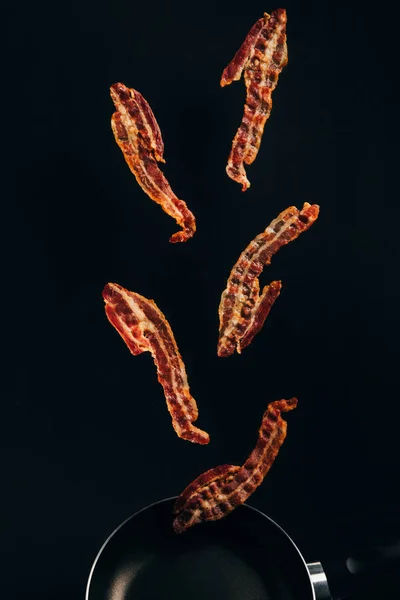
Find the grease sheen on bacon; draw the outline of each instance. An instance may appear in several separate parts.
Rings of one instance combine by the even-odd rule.
[[[264,287],[260,296],[258,278],[262,271],[264,266],[270,264],[272,256],[283,246],[296,239],[302,232],[307,230],[318,218],[319,206],[315,204],[304,203],[302,211],[293,206],[286,209],[260,234],[251,242],[241,254],[233,268],[228,279],[226,288],[222,294],[219,309],[219,336],[217,354],[222,357],[231,355],[236,349],[239,354],[244,347],[249,345],[256,334],[262,327],[274,302],[279,295],[281,288],[281,281],[275,281]]]
[[[149,105],[139,92],[120,83],[115,83],[110,89],[111,96],[117,111],[112,115],[111,124],[115,139],[120,148],[131,171],[134,175],[138,183],[148,196],[162,207],[165,212],[176,220],[178,224],[182,227],[182,231],[176,232],[169,240],[173,243],[186,241],[193,236],[196,230],[195,218],[183,200],[178,199],[172,190],[167,180],[159,168],[157,162],[164,162],[164,146],[159,126]]]
[[[177,346],[173,333],[165,317],[154,302],[136,293],[127,290],[115,283],[108,283],[103,290],[103,296],[107,318],[122,337],[132,354],[137,355],[148,350],[152,355],[157,368],[158,380],[163,387],[168,409],[171,415],[173,428],[179,437],[192,442],[202,444],[208,444],[210,439],[208,433],[194,426],[193,422],[197,421],[198,413],[197,405],[190,393],[185,367]]]
[[[201,522],[218,520],[224,517],[246,501],[262,482],[270,469],[285,439],[287,431],[287,424],[280,414],[292,410],[297,407],[297,398],[292,398],[288,400],[281,400],[270,403],[263,417],[256,446],[242,467],[226,465],[212,469],[201,475],[185,489],[178,498],[174,507],[175,518],[173,523],[173,527],[176,533],[181,534],[190,527]]]
[[[223,72],[220,83],[222,87],[240,79],[243,71],[246,89],[246,99],[242,121],[233,141],[226,170],[229,177],[242,185],[242,190],[246,191],[250,186],[244,166],[252,164],[256,157],[260,146],[265,124],[270,115],[272,107],[272,92],[276,87],[279,75],[288,62],[288,58],[286,38],[286,26],[287,18],[285,9],[275,9],[271,15],[266,14],[254,24],[237,53]]]

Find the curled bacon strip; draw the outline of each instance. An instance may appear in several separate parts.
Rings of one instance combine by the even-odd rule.
[[[228,279],[226,288],[222,294],[219,309],[219,337],[217,353],[222,357],[231,355],[236,349],[239,354],[243,348],[249,345],[256,334],[262,327],[274,302],[279,295],[281,287],[281,281],[274,281],[269,285],[264,287],[260,296],[258,278],[262,271],[264,265],[269,265],[272,257],[282,246],[287,244],[295,239],[312,225],[318,217],[319,211],[319,206],[305,203],[301,212],[294,206],[286,209],[260,234],[251,242],[241,254],[233,268]]]
[[[112,115],[111,124],[115,139],[123,153],[127,163],[138,183],[149,197],[160,205],[164,211],[176,220],[183,230],[175,233],[169,240],[173,243],[186,241],[193,236],[196,230],[196,224],[194,216],[188,208],[185,202],[176,197],[165,177],[158,167],[157,162],[165,162],[163,157],[164,147],[159,126],[149,105],[140,93],[133,89],[127,88],[123,83],[115,83],[110,89],[112,99],[117,111]]]
[[[281,400],[270,403],[263,417],[256,446],[244,464],[241,468],[228,465],[217,467],[201,475],[183,491],[177,500],[174,509],[175,518],[172,526],[177,534],[182,533],[192,526],[201,522],[221,519],[245,502],[261,483],[270,469],[285,439],[287,431],[287,424],[280,414],[292,410],[297,407],[297,399],[293,398],[289,400]]]
[[[208,433],[194,426],[193,422],[197,420],[198,412],[196,403],[190,392],[185,367],[180,354],[172,331],[165,317],[154,302],[136,293],[127,290],[115,283],[108,283],[103,290],[106,314],[108,319],[122,337],[132,354],[137,355],[148,350],[152,355],[157,368],[158,380],[163,387],[168,409],[171,415],[173,427],[179,437],[192,442],[202,444],[208,444],[210,440]]]
[[[272,92],[276,87],[279,75],[288,62],[286,38],[286,26],[287,18],[285,9],[276,9],[269,16],[266,12],[253,26],[233,59],[223,72],[220,83],[222,87],[240,79],[244,70],[244,79],[247,92],[243,118],[232,144],[232,149],[228,159],[226,170],[229,177],[242,185],[242,192],[250,187],[243,164],[251,165],[256,157],[260,146],[265,124],[270,115],[272,107]]]

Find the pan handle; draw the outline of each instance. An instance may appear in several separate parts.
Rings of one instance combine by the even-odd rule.
[[[383,581],[386,587],[397,588],[390,597],[399,597],[398,593],[400,589],[399,585],[398,572],[400,565],[400,540],[395,540],[388,544],[379,545],[354,552],[344,560],[324,561],[324,565],[333,594],[320,597],[338,600],[351,600],[354,595],[380,588]],[[311,580],[314,580],[310,569],[311,565],[320,565],[323,576],[326,580],[324,569],[320,563],[312,563],[307,565],[310,573]],[[316,599],[320,598],[316,590]]]
[[[318,562],[307,563],[307,567],[314,590],[315,596],[315,600],[332,600],[332,598],[325,573],[321,563]]]

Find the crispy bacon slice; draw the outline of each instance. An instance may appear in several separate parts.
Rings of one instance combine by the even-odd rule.
[[[226,170],[229,177],[242,185],[242,191],[246,191],[250,186],[243,164],[251,165],[256,157],[260,146],[265,124],[270,115],[272,107],[272,92],[276,87],[279,75],[288,62],[288,57],[286,39],[286,26],[287,18],[285,9],[275,9],[271,15],[266,14],[254,24],[237,53],[223,72],[220,83],[222,87],[240,79],[243,70],[245,85],[247,91],[243,119],[233,141]]]
[[[222,294],[219,309],[219,338],[217,352],[220,357],[230,356],[236,349],[239,354],[243,348],[249,345],[256,334],[262,327],[274,302],[279,295],[281,288],[281,281],[275,281],[265,287],[260,296],[258,278],[262,271],[264,265],[270,265],[272,257],[280,248],[295,239],[312,225],[318,217],[319,211],[319,206],[315,204],[304,203],[302,211],[293,206],[286,209],[260,234],[251,242],[241,254],[233,268],[228,279],[226,288]]]
[[[184,242],[193,236],[196,230],[195,217],[187,207],[186,203],[176,197],[165,177],[157,165],[157,161],[164,162],[164,146],[159,126],[149,105],[140,93],[133,89],[127,88],[123,83],[115,83],[110,89],[112,99],[117,111],[112,115],[111,124],[115,139],[123,153],[127,163],[138,183],[149,197],[160,205],[166,213],[173,217],[183,229],[171,236],[170,243]]]
[[[221,465],[207,471],[195,479],[192,483],[188,485],[175,502],[174,511],[177,514],[192,495],[205,487],[216,481],[227,481],[232,479],[236,473],[240,470],[240,466],[228,465]]]
[[[221,519],[245,502],[261,483],[270,469],[285,439],[287,431],[287,424],[280,414],[292,410],[297,407],[297,398],[292,398],[288,400],[281,400],[270,403],[263,417],[256,446],[244,464],[241,468],[227,465],[213,469],[201,475],[191,484],[184,491],[178,498],[174,507],[175,518],[172,526],[177,534],[182,533],[192,526],[201,522]]]
[[[122,337],[132,354],[137,355],[148,350],[152,355],[157,368],[158,380],[163,387],[168,409],[171,415],[174,429],[179,437],[192,442],[202,444],[208,444],[210,439],[208,433],[194,426],[193,422],[197,421],[198,411],[196,403],[190,392],[185,367],[178,349],[172,330],[164,315],[153,301],[133,292],[127,290],[115,283],[108,283],[103,290],[106,314],[108,319]]]

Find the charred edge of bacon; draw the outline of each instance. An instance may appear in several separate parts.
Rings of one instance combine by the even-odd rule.
[[[171,416],[173,428],[179,437],[200,444],[208,444],[210,439],[208,433],[194,426],[193,422],[197,420],[198,412],[196,401],[190,394],[185,367],[170,326],[164,315],[154,302],[134,292],[130,292],[118,284],[109,283],[104,287],[103,296],[107,318],[125,342],[132,354],[139,354],[146,351],[151,352],[157,371],[157,378],[163,388],[168,410]]]
[[[201,475],[191,484],[187,487],[177,501],[178,508],[175,512],[176,516],[173,522],[173,527],[176,533],[181,534],[193,525],[207,521],[217,520],[225,517],[240,505],[244,503],[260,485],[269,471],[286,437],[287,425],[286,421],[282,418],[281,413],[293,410],[297,405],[297,398],[292,398],[288,400],[281,400],[270,403],[263,415],[256,445],[241,469],[235,469],[230,475],[226,476],[230,466],[223,465],[218,476],[218,467]]]

